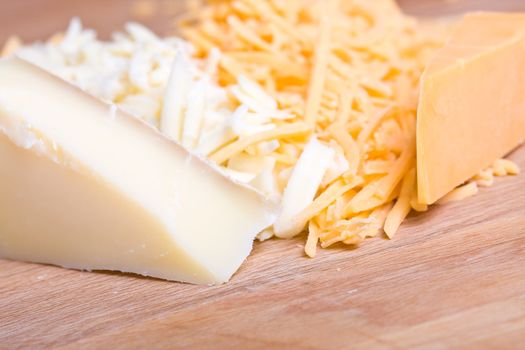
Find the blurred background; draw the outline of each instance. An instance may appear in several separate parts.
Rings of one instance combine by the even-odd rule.
[[[54,33],[65,29],[72,16],[79,16],[87,27],[92,27],[98,30],[101,37],[106,37],[112,32],[121,28],[124,23],[131,19],[144,23],[158,33],[163,34],[169,32],[173,25],[173,17],[185,9],[186,0],[0,0],[0,43],[4,42],[9,36],[15,34],[19,36],[25,41],[31,41],[46,38]],[[427,17],[450,16],[474,10],[515,11],[525,11],[525,0],[397,0],[404,11],[413,15]]]

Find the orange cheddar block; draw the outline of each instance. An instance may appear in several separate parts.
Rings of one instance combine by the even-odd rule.
[[[525,14],[489,13],[475,13],[468,15],[462,20],[449,42],[440,50],[422,75],[417,125],[417,164],[419,201],[426,204],[433,203],[500,157],[508,153],[525,139]]]

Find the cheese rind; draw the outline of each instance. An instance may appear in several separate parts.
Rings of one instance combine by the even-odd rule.
[[[421,79],[421,89],[417,123],[417,157],[419,202],[429,204],[433,203],[500,157],[508,153],[525,139],[525,100],[522,95],[525,84],[525,14],[477,13],[465,17],[448,43],[428,66]]]
[[[227,281],[248,255],[255,235],[274,222],[277,212],[276,206],[252,190],[232,182],[199,157],[193,155],[139,120],[102,103],[63,81],[17,58],[0,61],[0,157],[2,164],[0,171],[0,257],[53,264],[81,269],[97,269],[116,270],[193,283],[215,284]]]

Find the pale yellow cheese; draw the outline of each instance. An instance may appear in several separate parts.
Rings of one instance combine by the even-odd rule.
[[[419,199],[421,203],[431,204],[509,152],[525,139],[525,14],[485,13],[468,14],[460,24],[448,44],[442,49],[428,66],[421,79],[421,89],[417,125],[417,166]]]
[[[201,158],[193,155],[143,122],[97,100],[78,89],[18,58],[0,61],[0,226],[0,257],[12,259],[45,263],[86,270],[116,270],[193,283],[215,284],[227,281],[249,254],[253,238],[276,219],[277,208],[251,189],[234,183]]]
[[[436,204],[446,204],[450,202],[460,201],[464,199],[474,195],[478,193],[478,187],[475,181],[469,183],[456,188],[440,199]]]

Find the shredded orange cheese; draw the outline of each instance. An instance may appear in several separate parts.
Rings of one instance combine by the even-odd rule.
[[[445,204],[450,202],[459,201],[474,195],[478,192],[478,187],[475,181],[458,187],[443,197],[438,201],[438,204]]]
[[[182,23],[182,31],[195,46],[197,54],[206,57],[214,46],[222,52],[219,81],[225,85],[234,84],[238,75],[246,76],[259,83],[278,103],[280,108],[294,114],[293,123],[305,123],[322,143],[340,150],[345,163],[341,172],[321,184],[313,201],[293,218],[297,223],[305,225],[308,235],[305,252],[313,258],[318,241],[325,248],[336,242],[358,244],[366,238],[376,236],[383,228],[391,238],[410,210],[424,211],[427,207],[417,202],[415,160],[415,126],[419,77],[429,57],[442,44],[441,33],[434,35],[418,26],[416,21],[402,14],[393,0],[326,0],[231,0],[227,1],[209,1],[187,21]],[[276,159],[275,177],[286,181],[307,140],[302,137],[282,143],[270,156]],[[222,163],[262,140],[254,135],[246,139],[240,139],[211,154],[211,160]],[[263,140],[280,137],[270,131]]]
[[[311,131],[310,126],[299,122],[295,124],[287,124],[275,129],[263,132],[242,138],[228,145],[209,156],[209,159],[219,164],[221,164],[225,162],[233,156],[240,153],[251,145],[268,140],[281,138],[303,136]]]
[[[416,179],[416,175],[415,168],[412,168],[404,178],[402,184],[400,192],[399,197],[396,202],[392,209],[388,214],[385,221],[384,230],[386,234],[389,238],[393,238],[399,227],[410,211],[411,207],[410,201]]]
[[[312,73],[311,73],[306,102],[305,119],[309,124],[315,124],[317,117],[318,119],[319,109],[322,103],[323,87],[325,83],[328,67],[328,61],[330,53],[332,25],[334,16],[337,9],[338,0],[327,0],[322,3],[322,16],[320,20],[318,35],[313,62]]]

